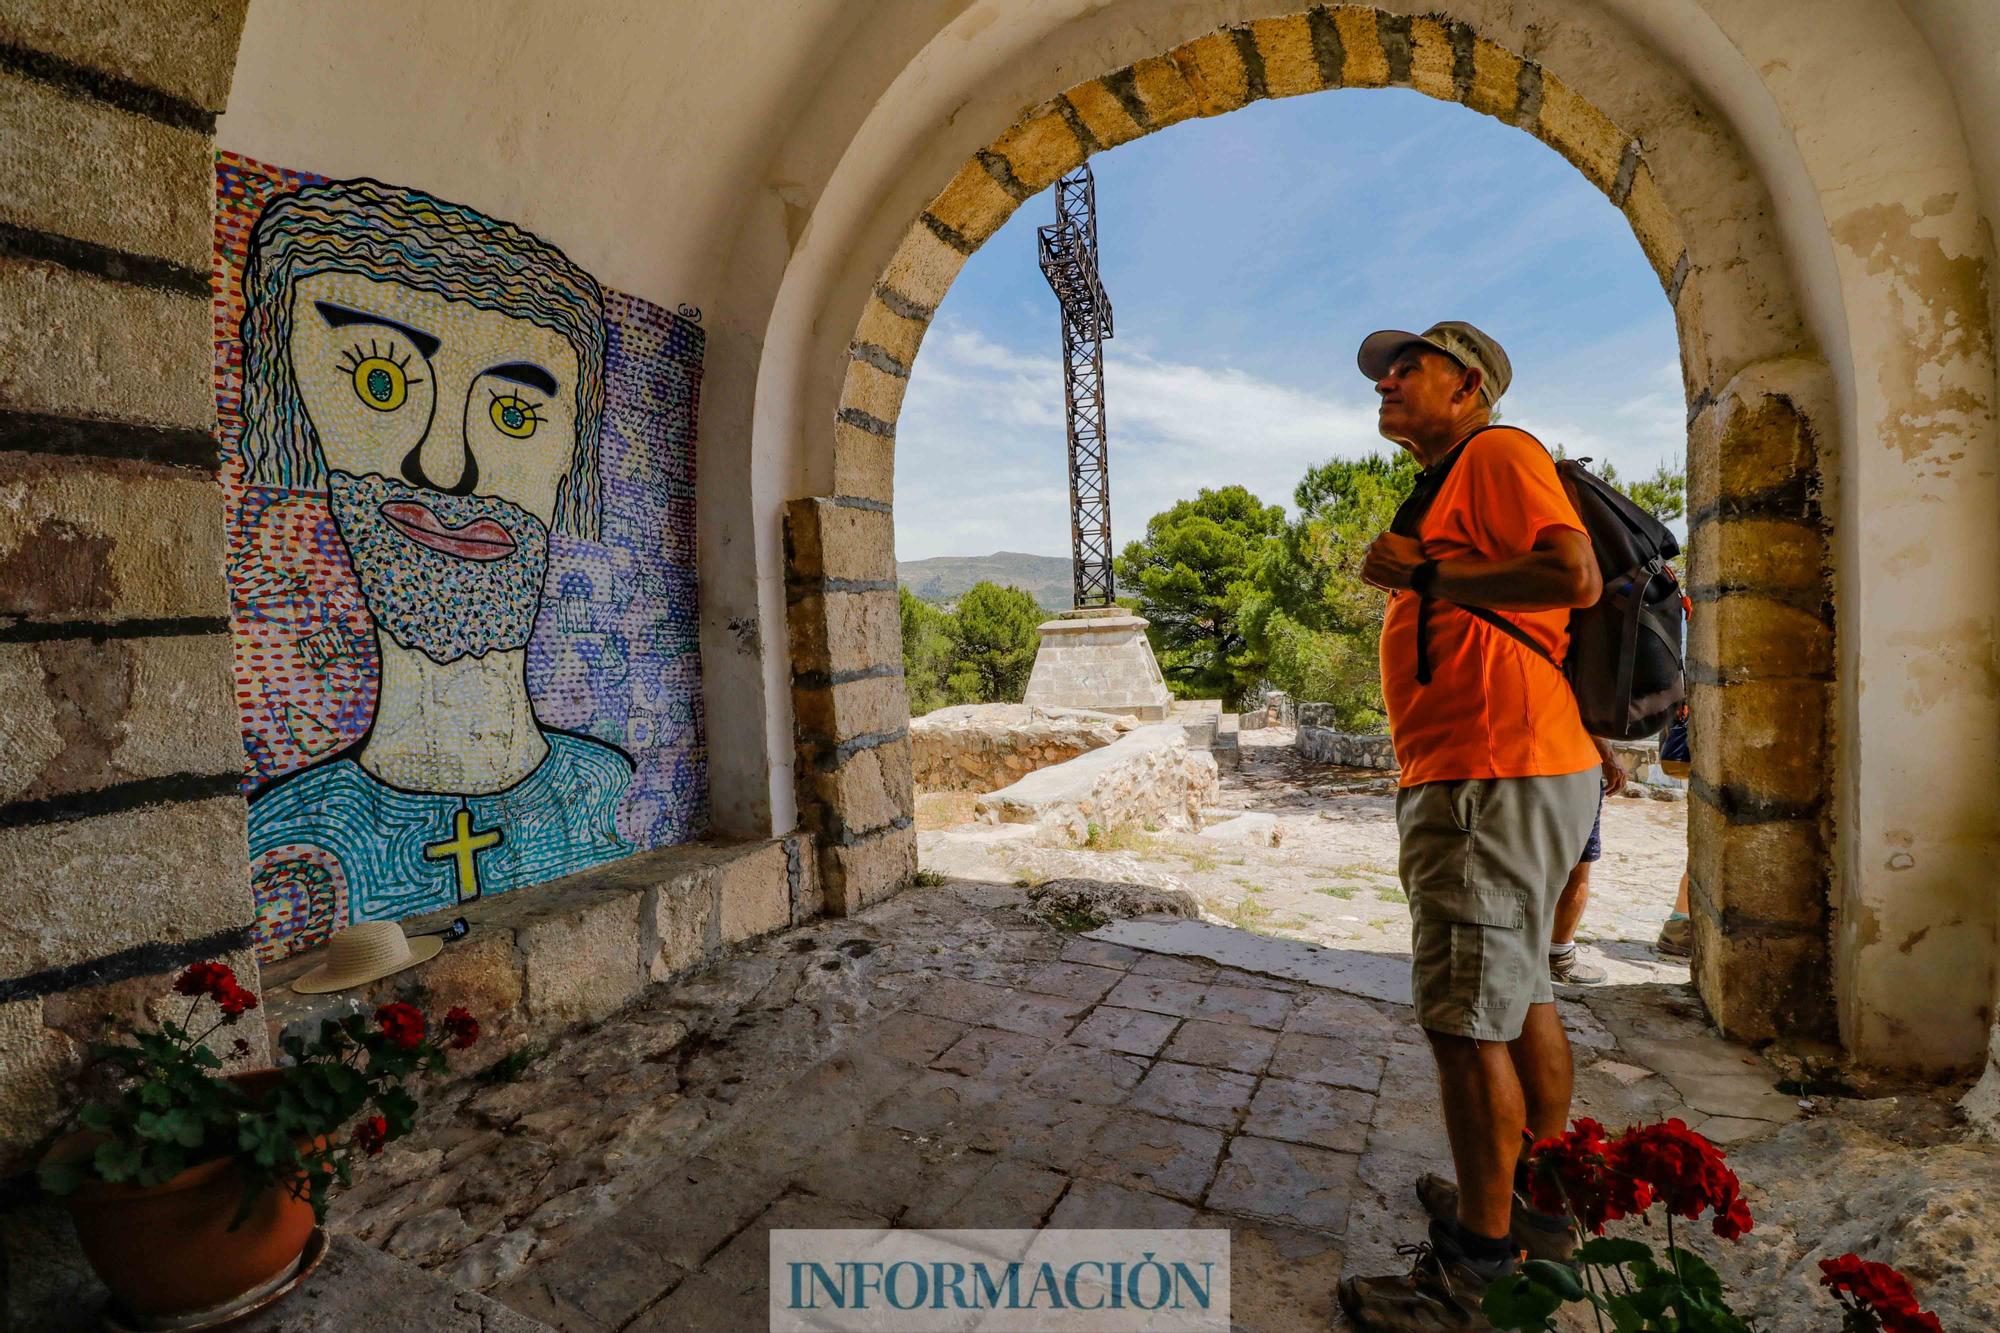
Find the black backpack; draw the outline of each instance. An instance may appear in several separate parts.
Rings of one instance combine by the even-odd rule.
[[[1556,470],[1589,536],[1602,573],[1603,591],[1597,603],[1570,612],[1568,656],[1559,667],[1571,683],[1586,730],[1608,740],[1638,740],[1658,733],[1672,719],[1685,697],[1681,626],[1690,606],[1667,562],[1681,550],[1669,529],[1575,459],[1556,462]],[[1448,474],[1466,447],[1490,425],[1472,433],[1434,467],[1426,469],[1393,520],[1390,530],[1413,538]],[[1556,667],[1542,646],[1512,621],[1484,607],[1448,603],[1484,620]],[[1420,599],[1417,633],[1417,679],[1424,685],[1430,680],[1427,625],[1432,597]]]

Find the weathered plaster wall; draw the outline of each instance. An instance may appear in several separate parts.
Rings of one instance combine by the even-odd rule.
[[[198,3],[13,4],[0,13],[0,348],[0,1052],[0,1175],[15,1170],[58,1108],[64,1083],[107,1013],[134,1014],[167,996],[173,971],[195,959],[221,957],[254,982],[242,799],[233,791],[240,760],[229,735],[228,642],[212,400],[204,389],[211,128],[228,88],[244,3]]]

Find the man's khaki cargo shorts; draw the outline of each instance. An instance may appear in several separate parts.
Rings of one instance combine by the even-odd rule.
[[[1587,839],[1598,804],[1601,770],[1597,766],[1571,775],[1432,782],[1398,792],[1399,870],[1413,919],[1413,989],[1419,1023],[1430,1032],[1509,1042],[1520,1035],[1529,1005],[1554,1001],[1547,960],[1555,905]]]

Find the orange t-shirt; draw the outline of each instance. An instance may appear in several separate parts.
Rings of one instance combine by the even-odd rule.
[[[1490,624],[1435,598],[1428,613],[1431,681],[1425,686],[1415,680],[1419,595],[1405,589],[1391,594],[1379,646],[1382,685],[1403,787],[1448,780],[1564,775],[1598,766],[1600,757],[1582,724],[1571,688],[1560,671]],[[1418,528],[1427,558],[1501,560],[1525,555],[1547,527],[1584,530],[1545,448],[1523,431],[1502,427],[1485,431],[1469,441]],[[1568,609],[1501,612],[1562,662],[1568,648]]]

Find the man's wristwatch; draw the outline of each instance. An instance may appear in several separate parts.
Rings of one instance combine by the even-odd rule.
[[[1412,570],[1410,578],[1410,587],[1423,596],[1431,596],[1438,571],[1438,561],[1427,559],[1417,564]]]

